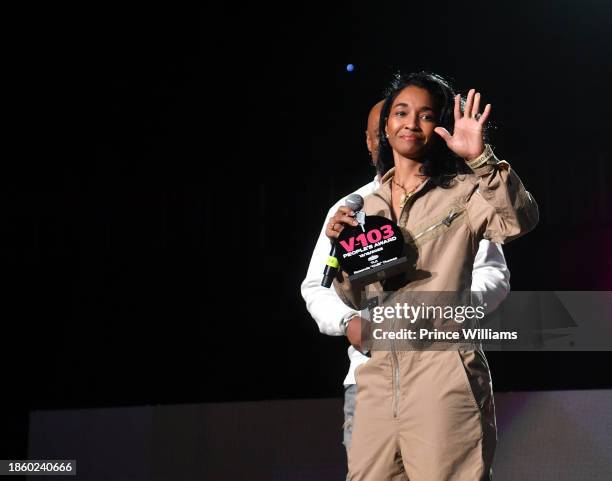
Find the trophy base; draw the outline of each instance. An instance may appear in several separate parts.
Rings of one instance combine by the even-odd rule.
[[[372,283],[381,281],[395,276],[401,273],[408,261],[407,257],[402,257],[395,260],[388,262],[376,267],[360,272],[360,273],[349,276],[349,281],[362,286],[362,287]]]

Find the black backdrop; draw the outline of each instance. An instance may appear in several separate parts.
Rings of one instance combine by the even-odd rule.
[[[432,70],[453,79],[460,92],[476,86],[493,105],[493,142],[500,156],[511,161],[540,205],[541,223],[534,232],[505,248],[513,290],[612,290],[609,118],[612,50],[609,38],[612,8],[606,1],[531,2],[408,3],[404,2],[355,2],[269,6],[257,4],[199,8],[102,6],[28,11],[14,14],[8,99],[16,103],[7,143],[16,147],[7,158],[2,187],[2,259],[5,273],[3,439],[4,458],[25,453],[28,410],[35,409],[341,396],[341,382],[348,365],[345,339],[322,336],[307,312],[298,290],[325,213],[334,200],[372,179],[363,137],[366,115],[395,70]],[[600,371],[611,361],[608,353],[490,353],[496,390],[611,387],[610,378]]]

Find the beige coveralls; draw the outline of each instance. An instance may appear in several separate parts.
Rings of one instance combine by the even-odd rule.
[[[422,351],[373,350],[371,359],[356,370],[357,394],[352,443],[348,453],[349,481],[389,481],[403,466],[410,481],[489,481],[496,441],[496,426],[490,373],[484,353],[478,348],[474,350]],[[402,231],[411,263],[408,274],[413,280],[402,287],[401,291],[456,292],[470,290],[472,268],[479,241],[483,238],[503,244],[524,234],[534,228],[538,220],[537,205],[509,164],[494,157],[488,164],[474,170],[474,174],[458,176],[448,190],[425,183],[404,207],[398,223]],[[360,309],[364,300],[381,294],[381,283],[371,284],[364,289],[350,283],[342,271],[334,284],[341,298],[353,308]],[[368,214],[391,218],[391,170],[383,178],[379,189],[365,199],[363,210]]]

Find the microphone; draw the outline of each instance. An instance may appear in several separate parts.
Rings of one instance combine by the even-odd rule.
[[[334,239],[324,270],[321,286],[323,287],[330,288],[337,273],[339,265],[336,252],[337,248],[337,241]],[[356,215],[357,219],[360,224],[364,224],[362,219],[365,217],[360,211],[364,203],[363,197],[358,194],[350,194],[345,201],[345,206],[348,207],[355,212],[362,215]]]
[[[363,206],[364,202],[364,200],[362,196],[358,194],[355,193],[348,196],[345,201],[345,205],[355,212],[359,212]]]

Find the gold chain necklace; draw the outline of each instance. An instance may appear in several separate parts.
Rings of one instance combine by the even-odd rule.
[[[404,193],[400,198],[400,208],[403,208],[409,199],[414,195],[416,191],[425,180],[426,179],[424,179],[410,191],[409,191],[405,188],[403,184],[396,182],[394,178],[392,178],[392,182],[396,185],[400,187],[404,192]]]

